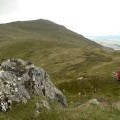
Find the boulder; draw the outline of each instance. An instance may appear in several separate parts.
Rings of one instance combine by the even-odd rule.
[[[6,111],[10,109],[13,102],[22,102],[26,103],[31,99],[31,95],[42,95],[50,99],[55,100],[62,104],[65,108],[67,105],[66,99],[65,97],[59,89],[55,87],[51,80],[50,76],[41,68],[37,67],[33,64],[29,62],[21,60],[22,59],[9,59],[7,60],[2,62],[0,68],[0,105],[1,111]]]

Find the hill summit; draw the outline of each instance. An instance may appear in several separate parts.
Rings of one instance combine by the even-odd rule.
[[[100,47],[100,45],[92,41],[91,41],[83,36],[72,31],[68,29],[61,25],[59,25],[53,22],[47,20],[39,19],[40,20],[26,21],[20,21],[4,24],[0,25],[0,40],[2,40],[8,38],[12,40],[17,38],[17,40],[20,39],[18,40],[26,39],[26,40],[31,38],[32,39],[39,39],[40,41],[44,40],[48,40],[52,42],[55,41],[59,42],[63,42],[65,44],[72,45],[76,47],[85,47],[90,46],[95,47]]]

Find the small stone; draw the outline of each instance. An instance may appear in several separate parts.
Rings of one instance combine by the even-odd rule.
[[[81,96],[81,92],[78,92],[78,96]]]
[[[80,77],[76,79],[81,80],[84,79],[82,78],[84,77]]]
[[[36,103],[36,114],[38,114],[44,109],[49,110],[50,109],[49,104],[46,100],[42,100],[38,103]]]
[[[43,100],[41,100],[41,103],[45,108],[50,109],[49,104],[47,101]]]
[[[101,103],[96,100],[98,99],[92,99],[88,101],[89,104],[94,105],[99,105]]]
[[[1,110],[4,112],[8,111],[7,110],[6,104],[3,102],[1,102]]]

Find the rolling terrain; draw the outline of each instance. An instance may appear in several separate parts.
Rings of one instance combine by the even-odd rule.
[[[120,118],[120,105],[119,101],[120,97],[120,83],[114,79],[111,75],[112,71],[120,70],[120,55],[119,51],[113,51],[112,49],[106,48],[88,39],[81,35],[69,30],[63,26],[59,25],[47,20],[40,20],[16,22],[9,23],[0,25],[0,62],[4,59],[15,58],[20,58],[24,60],[28,60],[36,65],[44,68],[51,76],[52,80],[55,84],[66,96],[68,101],[69,107],[65,109],[59,106],[53,106],[52,110],[47,112],[43,111],[35,120],[41,119],[42,120],[103,120],[110,120],[108,119],[119,120]],[[35,98],[28,103],[29,104],[23,105],[17,105],[9,112],[5,114],[0,112],[0,119],[11,120],[32,120],[33,118],[32,111],[31,111],[34,106]],[[88,100],[96,98],[102,105],[96,106],[87,105],[85,104]],[[85,106],[81,106],[83,103]],[[118,105],[116,109],[116,104]]]

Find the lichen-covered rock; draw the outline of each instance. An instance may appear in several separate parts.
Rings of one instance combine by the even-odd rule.
[[[26,103],[29,99],[30,100],[32,94],[41,95],[45,96],[53,100],[57,100],[59,102],[64,106],[67,106],[66,98],[65,97],[60,90],[57,89],[51,81],[50,78],[50,76],[41,68],[34,66],[32,63],[24,61],[20,59],[9,59],[1,63],[0,78],[0,107],[2,111],[6,111],[12,107],[10,107],[13,101],[14,102],[22,102]]]

